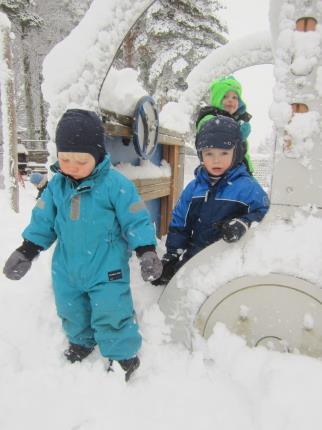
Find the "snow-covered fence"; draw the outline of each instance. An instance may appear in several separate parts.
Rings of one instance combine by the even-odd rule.
[[[267,156],[259,155],[254,154],[252,157],[252,160],[254,168],[254,175],[263,188],[267,191],[269,191],[271,184],[273,161],[271,156]]]

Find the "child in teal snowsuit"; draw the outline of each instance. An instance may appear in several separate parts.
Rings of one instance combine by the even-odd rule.
[[[246,147],[245,161],[248,171],[252,174],[254,170],[249,151],[249,145],[247,139],[251,131],[250,121],[251,115],[246,110],[246,105],[242,98],[242,88],[240,82],[232,76],[228,76],[213,81],[210,86],[210,106],[208,106],[201,108],[196,122],[198,132],[204,124],[218,115],[222,115],[230,117],[237,121],[239,125],[242,139]]]
[[[32,260],[43,250],[47,250],[56,240],[56,246],[52,261],[52,278],[57,310],[70,343],[65,355],[71,362],[80,361],[92,352],[97,343],[101,353],[108,361],[117,360],[125,371],[127,379],[139,365],[137,353],[141,345],[141,337],[135,317],[130,289],[129,249],[134,250],[140,259],[143,280],[153,280],[161,275],[162,265],[155,251],[155,232],[148,213],[132,182],[111,167],[109,156],[104,151],[104,133],[100,119],[94,112],[73,109],[65,112],[58,124],[56,134],[58,161],[52,168],[55,174],[48,184],[32,213],[31,222],[23,233],[24,242],[9,258],[4,268],[5,275],[10,279],[18,280],[30,269]]]

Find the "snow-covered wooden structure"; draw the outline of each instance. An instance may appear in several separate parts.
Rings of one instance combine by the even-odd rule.
[[[321,193],[322,151],[320,141],[322,105],[321,20],[321,0],[270,0],[271,33],[254,34],[215,50],[196,67],[187,78],[188,87],[177,103],[169,103],[163,106],[160,117],[162,127],[175,130],[176,123],[180,123],[182,133],[189,130],[191,116],[214,78],[232,73],[243,68],[260,64],[274,64],[276,81],[273,104],[270,111],[276,134],[270,214],[256,229],[252,229],[238,244],[229,245],[221,241],[205,249],[183,266],[164,291],[159,303],[172,329],[172,338],[191,347],[196,329],[205,337],[209,336],[216,321],[224,321],[231,330],[245,337],[250,345],[264,345],[289,351],[299,351],[313,355],[322,355],[321,308],[322,304],[321,279],[313,275],[303,240],[294,221],[298,217],[319,217],[322,209]],[[50,105],[48,128],[49,134],[53,135],[59,117],[70,105],[97,110],[101,84],[117,50],[128,30],[153,1],[135,0],[115,1],[108,11],[103,0],[94,0],[91,8],[77,28],[49,54],[44,64],[44,97]],[[131,135],[131,127],[121,122],[117,124],[119,134],[114,143],[120,147],[123,133]],[[106,121],[107,132],[112,133],[113,122]],[[147,195],[143,190],[148,184],[140,183],[141,191]],[[291,335],[294,323],[296,326],[296,336]],[[281,249],[283,253],[280,259],[276,258]],[[293,310],[298,318],[290,318]],[[220,312],[221,306],[225,307],[226,312]],[[278,234],[274,236],[272,230],[277,230]],[[76,39],[78,50],[74,49]],[[286,228],[293,223],[293,228]],[[298,242],[292,243],[299,236]]]
[[[203,61],[209,66],[215,64],[215,76],[201,80],[200,75],[205,70],[204,65],[199,65],[199,80],[197,69],[190,74],[188,89],[179,102],[183,108],[188,105],[187,114],[211,78],[236,71],[248,64],[261,64],[264,58],[275,65],[276,86],[274,90],[274,101],[271,111],[276,133],[270,213],[257,229],[251,229],[241,241],[233,245],[220,241],[203,250],[184,265],[163,292],[159,303],[172,329],[172,338],[191,349],[196,331],[208,339],[217,321],[224,322],[230,330],[244,337],[251,346],[263,345],[280,351],[299,352],[318,357],[322,357],[322,297],[321,280],[314,276],[303,241],[294,220],[298,217],[308,220],[322,217],[322,157],[321,134],[322,94],[321,20],[322,16],[321,2],[314,0],[270,0],[271,34],[264,35],[261,39],[255,36],[245,39],[242,45],[225,46]],[[285,239],[291,243],[298,238],[278,262],[279,248],[283,248]],[[282,232],[275,237],[271,233],[274,228]],[[238,47],[238,56],[231,55]],[[219,270],[226,267],[225,274]],[[289,234],[282,233],[289,228]]]
[[[181,135],[173,131],[162,128],[160,128],[158,135],[158,146],[153,156],[153,161],[158,165],[161,160],[165,160],[169,165],[171,170],[170,176],[145,177],[133,179],[136,186],[151,214],[157,228],[159,238],[167,233],[173,207],[177,201],[183,186],[184,146],[184,140]],[[120,162],[129,161],[135,164],[140,162],[140,157],[133,150],[133,117],[118,114],[101,109],[101,112],[106,133],[108,150],[112,157],[113,165]]]

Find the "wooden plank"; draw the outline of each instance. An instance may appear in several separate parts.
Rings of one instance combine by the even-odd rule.
[[[132,129],[130,127],[114,123],[108,122],[102,124],[105,131],[109,136],[118,137],[124,137],[131,138],[133,134]]]
[[[167,134],[163,134],[160,128],[159,134],[159,138],[158,143],[162,144],[180,146],[184,146],[185,144],[185,143],[182,137],[181,138]]]
[[[109,111],[103,110],[103,126],[107,134],[111,136],[118,137],[124,137],[131,138],[133,134],[132,128],[133,126],[133,118],[128,116],[118,114]],[[160,127],[159,130],[159,136],[158,143],[162,144],[184,146],[185,143],[183,137],[177,132]]]
[[[170,194],[171,184],[171,178],[164,177],[166,178],[157,178],[137,179],[133,181],[137,188],[140,194],[145,201],[163,197]]]

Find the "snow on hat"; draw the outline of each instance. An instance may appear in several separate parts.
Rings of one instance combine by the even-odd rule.
[[[240,129],[238,124],[234,119],[224,116],[219,115],[203,124],[196,136],[195,145],[200,161],[202,158],[202,150],[209,148],[231,149],[235,148],[233,166],[235,166],[241,162],[245,155],[245,145],[243,145]]]
[[[68,109],[63,115],[59,121],[56,130],[56,140],[57,152],[72,152],[89,153],[94,157],[96,164],[103,160],[105,155],[104,142],[104,132],[101,120],[95,112],[78,109]]]

